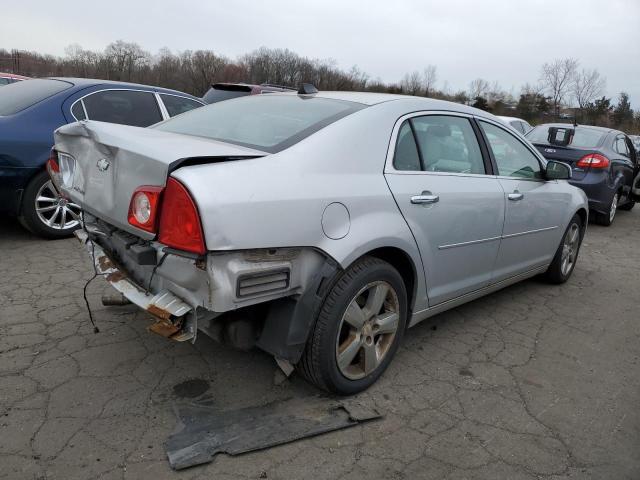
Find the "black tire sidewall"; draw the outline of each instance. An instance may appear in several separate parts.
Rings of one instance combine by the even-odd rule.
[[[402,339],[406,327],[407,315],[407,297],[405,285],[399,273],[388,263],[381,261],[377,261],[353,277],[344,289],[339,281],[334,286],[321,310],[319,321],[327,322],[323,336],[320,340],[319,348],[320,372],[325,384],[334,392],[347,395],[359,392],[367,388],[374,383],[386,369],[396,352]],[[383,280],[389,283],[394,289],[398,297],[400,316],[398,328],[393,342],[384,359],[375,371],[362,379],[352,380],[343,376],[338,367],[335,352],[336,340],[341,319],[349,303],[361,288],[370,283]]]
[[[21,204],[21,210],[19,220],[28,230],[37,235],[42,237],[51,239],[64,238],[70,236],[77,227],[61,230],[54,229],[44,224],[39,218],[35,210],[35,202],[36,196],[39,190],[50,178],[46,170],[41,170],[29,183],[24,192]]]
[[[575,214],[567,226],[563,234],[559,245],[553,260],[547,272],[548,278],[555,283],[564,283],[570,278],[575,268],[580,251],[584,234],[584,228],[583,223],[579,215]],[[573,224],[578,224],[580,239],[577,249],[575,261],[570,271],[565,276],[562,272],[561,264],[562,262],[562,250],[567,233]]]

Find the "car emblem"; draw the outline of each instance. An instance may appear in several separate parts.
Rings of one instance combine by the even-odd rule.
[[[544,152],[545,151],[547,153],[556,153],[556,150],[551,148],[545,148]]]
[[[109,168],[110,164],[105,158],[99,159],[96,165],[99,171],[103,172],[107,170]]]

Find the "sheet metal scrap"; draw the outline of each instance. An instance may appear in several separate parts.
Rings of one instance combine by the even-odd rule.
[[[354,400],[337,401],[312,397],[274,402],[263,406],[243,408],[234,410],[218,410],[212,407],[195,404],[179,405],[175,407],[179,422],[177,431],[169,437],[166,446],[169,463],[173,469],[178,470],[205,463],[211,462],[216,454],[221,453],[235,455],[258,450],[349,427],[381,417],[380,413],[374,408]]]

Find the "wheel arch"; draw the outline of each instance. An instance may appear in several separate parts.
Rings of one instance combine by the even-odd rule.
[[[417,270],[415,265],[409,254],[399,248],[390,246],[388,247],[381,247],[371,250],[360,256],[357,260],[365,256],[369,256],[377,258],[386,262],[393,266],[401,276],[405,285],[407,293],[407,303],[410,317],[413,310],[414,303],[417,296],[416,290],[418,285]]]
[[[582,207],[575,212],[576,216],[577,214],[581,220],[582,224],[582,228],[583,232],[586,230],[588,219],[588,213],[586,208]]]
[[[33,170],[26,179],[23,184],[19,198],[17,208],[17,212],[18,216],[22,216],[24,205],[25,199],[24,193],[29,186],[42,171],[46,171],[46,164],[44,164]]]

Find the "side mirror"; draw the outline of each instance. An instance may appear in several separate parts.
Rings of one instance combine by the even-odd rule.
[[[561,162],[551,160],[547,162],[546,169],[546,178],[549,180],[566,180],[572,178],[572,169],[568,164]]]

